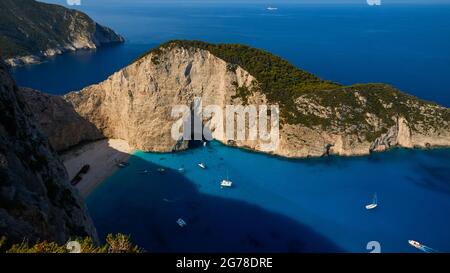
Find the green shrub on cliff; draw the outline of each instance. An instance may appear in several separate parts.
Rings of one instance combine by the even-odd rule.
[[[238,65],[247,71],[257,79],[260,85],[259,89],[265,93],[269,101],[275,102],[283,106],[288,106],[294,103],[292,98],[306,92],[323,89],[332,89],[340,87],[338,84],[328,81],[323,80],[316,76],[308,72],[299,69],[285,60],[266,51],[239,44],[212,44],[200,41],[173,40],[161,45],[140,57],[138,60],[146,56],[150,53],[154,54],[152,61],[156,64],[160,63],[158,56],[163,52],[162,49],[170,49],[176,46],[187,48],[197,48],[209,51],[216,56],[231,64],[229,70],[235,70]],[[242,95],[249,95],[241,90],[240,89]]]
[[[106,239],[106,243],[100,246],[96,246],[91,238],[86,238],[77,241],[81,247],[81,253],[140,253],[144,252],[143,250],[131,242],[130,236],[119,234],[115,235],[109,234]],[[21,243],[13,245],[6,249],[7,239],[3,236],[0,240],[0,252],[13,253],[69,253],[70,249],[65,245],[59,245],[53,242],[44,241],[31,244],[25,241]]]
[[[266,51],[238,44],[212,44],[199,41],[174,40],[163,44],[141,56],[137,61],[151,53],[153,63],[157,65],[163,63],[163,52],[178,47],[189,49],[200,49],[205,50],[229,63],[227,69],[234,72],[238,65],[255,77],[259,84],[253,88],[249,89],[236,86],[236,94],[233,98],[240,97],[245,104],[249,95],[255,90],[265,94],[270,103],[279,105],[282,120],[281,124],[299,124],[309,127],[320,127],[331,131],[344,130],[348,133],[356,133],[364,135],[366,139],[371,140],[380,135],[386,128],[394,125],[396,117],[402,116],[412,123],[419,123],[439,127],[450,115],[450,110],[439,108],[436,104],[424,101],[404,93],[386,84],[357,84],[349,86],[344,86],[322,79],[291,64],[287,61]],[[374,126],[374,120],[379,121],[380,126]]]

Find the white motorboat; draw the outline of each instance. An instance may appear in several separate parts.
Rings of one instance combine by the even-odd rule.
[[[270,11],[274,11],[278,10],[278,8],[270,6],[266,8],[266,9]]]
[[[412,246],[418,249],[423,250],[421,249],[425,246],[416,241],[412,240],[408,240],[408,243]]]
[[[440,253],[440,252],[432,248],[422,244],[414,240],[408,240],[409,245],[410,245],[417,249],[426,253]]]
[[[375,193],[373,199],[372,203],[365,206],[366,209],[369,210],[375,209],[378,205],[377,197],[377,193]]]
[[[203,163],[199,163],[198,166],[203,169],[206,169],[206,165]]]

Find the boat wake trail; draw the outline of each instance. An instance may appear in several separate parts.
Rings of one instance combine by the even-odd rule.
[[[422,251],[426,253],[438,253],[440,252],[436,250],[427,246],[421,246],[423,247],[418,248]]]

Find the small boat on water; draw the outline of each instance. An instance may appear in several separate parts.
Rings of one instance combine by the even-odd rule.
[[[422,244],[414,240],[408,240],[409,245],[410,245],[417,249],[426,253],[438,253],[440,252],[432,248]]]
[[[181,227],[184,227],[188,224],[181,218],[180,218],[175,222]]]
[[[412,246],[416,248],[421,250],[421,249],[425,246],[416,241],[412,240],[408,240],[408,243]]]
[[[199,163],[198,166],[203,169],[206,169],[206,165],[203,163]]]
[[[185,171],[185,169],[181,167],[182,168],[180,168],[177,170],[181,173],[184,173]]]
[[[205,147],[207,146],[207,142],[205,140],[203,143],[204,148]]]
[[[148,174],[151,172],[148,170],[142,170],[137,172],[139,173],[137,174],[144,174],[142,175]]]
[[[157,171],[161,174],[163,174],[167,171],[163,168],[158,168]]]
[[[232,187],[233,183],[230,179],[229,181],[228,173],[227,171],[227,179],[222,180],[221,185],[221,187]]]
[[[365,206],[366,209],[369,210],[375,209],[378,205],[377,197],[377,193],[375,193],[373,199],[372,203]]]
[[[278,10],[278,8],[270,6],[266,8],[268,11],[274,11]]]
[[[117,166],[120,168],[125,168],[129,166],[129,163],[125,162],[121,162],[117,163]]]
[[[221,183],[221,187],[232,187],[233,182],[229,180],[223,180]]]

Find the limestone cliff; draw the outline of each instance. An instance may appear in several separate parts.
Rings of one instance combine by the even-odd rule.
[[[64,98],[73,105],[75,110],[84,118],[95,125],[108,138],[117,138],[127,140],[131,146],[145,151],[168,152],[173,150],[176,145],[176,141],[172,139],[170,133],[174,120],[171,116],[172,105],[191,105],[195,97],[202,97],[204,105],[215,104],[223,107],[231,102],[236,89],[234,83],[247,86],[251,84],[255,79],[241,68],[231,71],[227,63],[206,51],[198,50],[187,50],[180,48],[166,52],[164,56],[165,60],[157,64],[153,62],[151,56],[140,60],[113,75],[103,83],[91,86],[81,91],[67,94]]]
[[[104,138],[100,131],[96,128],[94,124],[88,122],[83,118],[79,116],[77,112],[73,109],[72,105],[65,101],[62,97],[43,93],[38,91],[26,88],[21,88],[19,91],[29,105],[40,124],[41,131],[49,138],[50,143],[55,150],[60,152],[86,141],[92,141]]]
[[[170,116],[173,105],[192,105],[194,97],[202,97],[203,105],[254,104],[258,105],[267,103],[280,105],[281,121],[280,142],[273,154],[289,157],[306,157],[330,154],[345,155],[362,155],[396,146],[409,147],[450,146],[450,109],[412,97],[384,84],[372,84],[345,86],[323,81],[312,75],[297,69],[283,60],[268,53],[242,46],[230,45],[212,45],[200,42],[174,41],[155,49],[127,67],[115,73],[103,82],[69,94],[64,97],[82,117],[94,125],[107,137],[127,140],[135,148],[147,151],[167,152],[186,147],[171,138],[170,129],[175,120]],[[261,151],[261,141],[244,141],[230,142],[222,136],[212,134],[215,138],[225,143]],[[205,120],[205,126],[211,126]]]
[[[0,63],[0,219],[0,235],[7,235],[9,243],[22,242],[25,238],[31,242],[39,240],[49,240],[64,244],[69,238],[91,236],[96,240],[96,232],[82,199],[69,183],[66,171],[62,163],[50,145],[46,137],[41,133],[33,115],[8,73],[4,64]]]
[[[2,0],[0,3],[0,52],[4,60],[11,66],[40,62],[47,57],[63,53],[69,51],[74,51],[80,49],[94,49],[102,45],[114,43],[120,43],[124,41],[122,37],[109,28],[102,26],[95,22],[87,15],[79,11],[68,9],[58,5],[42,3],[32,0]]]

